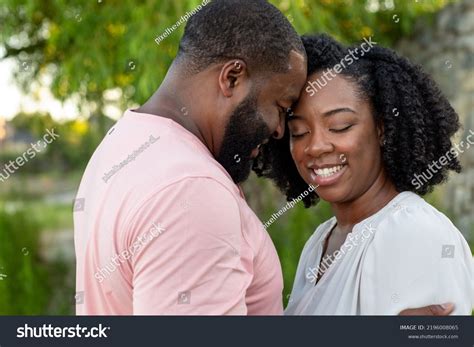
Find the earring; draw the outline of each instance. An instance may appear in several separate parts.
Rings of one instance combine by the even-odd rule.
[[[235,61],[234,63],[235,69],[240,71],[242,67],[240,63],[241,62]]]

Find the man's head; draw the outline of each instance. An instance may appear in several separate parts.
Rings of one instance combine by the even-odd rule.
[[[184,75],[193,80],[202,90],[192,94],[200,96],[194,100],[201,104],[200,124],[205,126],[212,140],[211,150],[216,158],[238,184],[248,177],[254,157],[258,155],[258,146],[273,136],[277,138],[283,136],[285,112],[297,99],[306,79],[306,54],[300,38],[292,26],[279,10],[265,0],[216,0],[205,6],[188,21],[180,46],[176,61],[177,65]]]

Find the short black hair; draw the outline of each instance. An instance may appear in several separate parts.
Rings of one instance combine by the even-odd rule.
[[[300,37],[287,19],[275,6],[264,0],[214,0],[204,6],[190,18],[186,26],[184,34],[181,40],[177,57],[179,61],[184,58],[187,70],[192,74],[198,73],[213,64],[232,59],[241,59],[246,62],[249,70],[256,73],[265,72],[282,73],[288,70],[289,53],[293,50],[305,55],[304,47]]]
[[[384,127],[384,144],[382,148],[383,164],[390,178],[399,192],[410,191],[423,195],[433,190],[434,186],[447,180],[449,171],[461,172],[461,166],[457,158],[453,158],[422,185],[417,186],[411,183],[416,175],[420,175],[428,169],[428,165],[446,155],[452,148],[451,138],[460,128],[459,117],[431,77],[424,72],[421,67],[398,55],[395,51],[375,45],[363,56],[342,70],[341,75],[356,86],[358,94],[361,98],[369,100],[373,106],[375,121]],[[287,123],[285,134],[281,140],[272,139],[261,148],[261,154],[254,163],[254,170],[258,175],[271,178],[285,195],[289,201],[308,189],[308,185],[301,177],[291,156],[289,144],[290,139]],[[322,34],[313,36],[302,36],[308,59],[308,75],[333,67],[349,54],[349,49],[327,35]],[[306,208],[314,204],[320,199],[314,191],[303,198]]]

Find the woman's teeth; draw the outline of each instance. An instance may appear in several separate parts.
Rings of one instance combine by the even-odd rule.
[[[343,165],[339,165],[330,168],[318,169],[313,169],[313,170],[315,174],[324,178],[326,178],[331,176],[340,171],[345,166]]]

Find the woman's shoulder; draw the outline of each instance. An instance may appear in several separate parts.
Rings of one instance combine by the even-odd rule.
[[[384,238],[397,243],[402,242],[412,242],[421,239],[428,243],[433,242],[437,243],[451,240],[460,236],[460,232],[447,216],[431,205],[419,196],[411,192],[403,192],[395,201],[389,204],[386,212],[377,224],[375,236],[377,239]]]
[[[425,306],[429,304],[454,301],[457,314],[466,314],[470,313],[473,302],[474,276],[474,266],[470,249],[461,233],[445,215],[420,197],[412,193],[405,192],[385,207],[382,214],[375,216],[373,225],[375,229],[374,235],[367,247],[362,265],[362,275],[361,290],[366,304],[365,309],[371,312],[391,312],[395,314],[406,308]],[[392,301],[395,296],[398,301]]]

